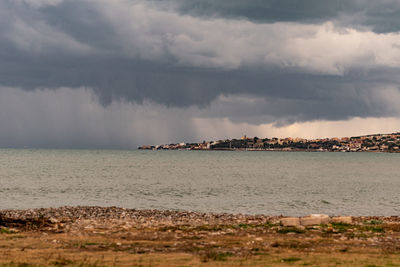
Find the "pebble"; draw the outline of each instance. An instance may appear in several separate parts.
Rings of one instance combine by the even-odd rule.
[[[0,210],[0,217],[24,220],[30,219],[45,218],[52,224],[71,222],[79,222],[83,224],[87,224],[88,229],[101,227],[92,224],[93,220],[100,221],[113,220],[126,223],[126,221],[134,221],[128,227],[132,225],[139,226],[137,225],[149,227],[162,224],[168,226],[189,224],[193,225],[216,224],[254,223],[261,224],[272,221],[279,221],[279,216],[231,214],[225,213],[209,213],[186,211],[158,210],[141,210],[113,207],[80,206],[76,207],[68,206],[57,208],[44,208],[24,210]]]
[[[330,220],[330,216],[321,214],[306,216],[301,218],[297,217],[290,217],[259,215],[231,214],[225,213],[210,213],[187,211],[163,210],[141,210],[113,207],[79,206],[75,207],[71,206],[66,206],[57,208],[45,208],[22,210],[0,210],[0,218],[23,220],[43,218],[52,224],[62,225],[66,228],[70,227],[71,222],[78,223],[89,229],[101,229],[108,228],[109,224],[112,223],[125,227],[144,228],[142,227],[163,226],[190,225],[194,226],[201,225],[218,225],[238,224],[242,223],[246,224],[264,224],[268,222],[276,223],[280,222],[284,226],[290,226],[301,227],[307,225],[327,224]],[[354,217],[346,216],[338,216],[331,219],[335,222],[341,222],[357,224],[361,224],[366,221],[379,220],[385,223],[400,223],[400,216],[394,216],[387,217],[377,216]]]

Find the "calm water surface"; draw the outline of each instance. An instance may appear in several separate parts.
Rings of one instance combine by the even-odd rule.
[[[75,205],[117,206],[141,209],[169,209],[275,215],[302,215],[314,213],[361,215],[400,215],[400,154],[374,153],[246,152],[188,151],[127,151],[87,150],[56,150],[0,149],[0,209],[13,209]]]

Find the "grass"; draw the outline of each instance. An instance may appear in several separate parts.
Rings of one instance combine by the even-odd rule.
[[[384,228],[381,226],[365,226],[360,228],[362,229],[360,230],[368,231],[376,233],[381,233],[385,232]]]
[[[172,232],[181,231],[185,232],[198,231],[205,231],[209,232],[216,231],[220,231],[229,228],[234,228],[234,226],[220,225],[202,225],[194,227],[186,225],[180,225],[176,226],[169,226],[161,227],[159,230],[163,232]]]
[[[165,253],[133,254],[122,251],[117,253],[110,251],[105,251],[99,252],[93,251],[76,253],[66,250],[60,255],[61,251],[54,250],[50,251],[46,250],[19,252],[11,259],[5,260],[4,255],[0,255],[0,266],[8,267],[51,266],[80,266],[84,267],[117,266],[287,266],[291,265],[300,266],[358,266],[362,267],[371,266],[399,266],[400,260],[397,254],[385,254],[385,256],[374,253],[362,253],[358,252],[346,253],[339,253],[332,251],[324,253],[311,253],[292,252],[286,248],[280,248],[278,252],[271,252],[253,255],[238,256],[228,251],[221,251],[212,249],[208,249],[193,253]],[[44,255],[39,261],[36,255]]]
[[[238,225],[239,228],[241,228],[245,229],[254,227],[254,225],[241,223],[241,224]]]
[[[388,244],[380,241],[369,242],[369,237],[382,236],[398,239],[400,224],[378,223],[351,224],[337,223],[316,226],[311,229],[301,229],[294,227],[285,227],[272,224],[256,224],[251,223],[192,225],[187,225],[153,228],[135,228],[123,233],[113,230],[95,233],[83,229],[72,234],[68,232],[60,233],[48,231],[23,230],[17,235],[7,235],[14,232],[9,228],[0,228],[5,235],[0,235],[0,266],[104,266],[246,266],[344,266],[400,266],[399,250],[395,246],[388,248]],[[325,235],[327,228],[335,231]],[[10,239],[21,234],[22,239]]]
[[[386,224],[382,225],[382,227],[385,231],[386,230],[394,232],[400,232],[400,224]]]
[[[13,234],[17,233],[17,232],[8,228],[4,227],[0,228],[0,234]]]
[[[286,227],[279,229],[277,232],[281,234],[294,233],[301,234],[306,232],[304,230],[293,227]]]
[[[60,258],[55,261],[51,262],[52,265],[57,266],[61,266],[72,265],[73,263],[73,261],[65,258]]]
[[[355,227],[354,226],[354,225],[349,224],[345,223],[340,223],[341,222],[337,223],[331,223],[332,227],[333,228],[339,231],[340,232],[345,232],[350,229]]]
[[[301,260],[301,258],[295,257],[287,257],[289,258],[284,258],[280,261],[283,262],[288,262],[286,263],[292,262],[296,262]]]
[[[84,245],[88,246],[99,245],[99,243],[93,242],[86,242]]]
[[[202,258],[201,262],[206,262],[210,260],[217,261],[227,261],[227,258],[231,256],[233,256],[233,254],[229,252],[218,252],[211,250],[210,250],[206,252]]]
[[[252,224],[244,223],[228,225],[207,225],[193,226],[187,225],[169,226],[161,227],[159,230],[163,232],[172,232],[181,231],[185,232],[198,231],[203,231],[212,232],[223,231],[229,229],[244,229],[242,230],[250,229],[263,228],[267,228],[269,229],[275,227],[280,226],[279,224],[275,224],[270,222],[265,222],[267,223],[259,224]]]
[[[353,225],[345,223],[332,223],[332,228],[336,229],[337,231],[342,233],[346,232],[351,229],[359,230],[360,231],[364,232],[383,233],[385,232],[385,230],[383,226],[379,225],[380,223],[378,222],[370,223],[371,221],[365,225]],[[355,237],[355,235],[353,232],[353,237]]]
[[[364,223],[364,224],[375,225],[380,225],[384,223],[380,220],[370,220],[365,222]]]

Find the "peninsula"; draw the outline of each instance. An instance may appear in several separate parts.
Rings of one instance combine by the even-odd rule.
[[[337,138],[312,139],[294,138],[257,138],[259,137],[248,138],[246,135],[239,139],[230,139],[214,141],[204,141],[200,143],[186,143],[166,144],[154,146],[143,145],[138,148],[144,150],[239,150],[262,151],[318,151],[359,152],[363,151],[376,152],[400,152],[400,133],[393,133],[391,134],[376,134],[361,136]]]

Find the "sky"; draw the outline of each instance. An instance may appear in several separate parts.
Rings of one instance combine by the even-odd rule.
[[[308,138],[352,136],[365,134],[398,132],[400,128],[400,1],[396,0],[229,0],[0,0],[0,147],[132,149],[144,144],[156,144],[237,138],[243,135],[263,137],[299,137]]]

